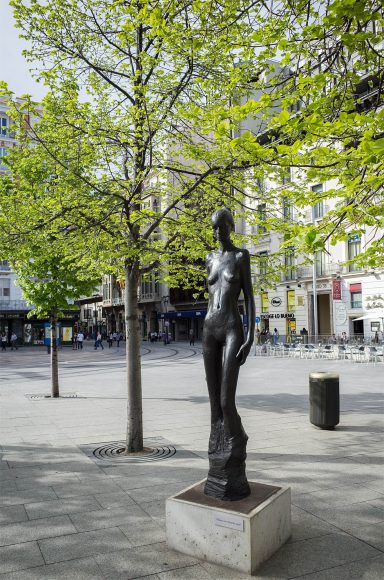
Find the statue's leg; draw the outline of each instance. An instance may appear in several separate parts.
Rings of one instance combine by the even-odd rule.
[[[212,426],[223,419],[220,403],[220,394],[222,375],[222,347],[212,335],[204,334],[203,351],[203,356],[211,410],[211,422]]]
[[[229,335],[224,348],[222,368],[222,379],[220,392],[221,396],[220,402],[223,416],[225,430],[227,437],[233,437],[239,434],[242,428],[240,418],[237,412],[235,399],[240,365],[236,357],[243,340],[243,336],[238,333],[234,333]]]

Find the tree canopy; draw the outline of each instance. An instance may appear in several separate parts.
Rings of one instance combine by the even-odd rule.
[[[136,345],[129,368],[138,368],[137,287],[141,275],[164,268],[172,284],[195,285],[205,277],[201,261],[210,245],[210,214],[224,204],[234,209],[237,218],[281,232],[284,246],[312,254],[326,244],[369,227],[377,228],[376,238],[360,259],[376,265],[383,264],[383,179],[382,46],[383,8],[381,0],[338,0],[323,2],[307,0],[282,0],[276,3],[239,0],[43,0],[11,0],[17,25],[31,46],[26,54],[50,92],[42,104],[41,122],[31,123],[29,116],[37,106],[28,97],[21,107],[14,101],[13,115],[19,128],[18,139],[26,145],[13,154],[13,179],[8,179],[1,191],[26,207],[30,198],[38,210],[24,223],[31,230],[42,227],[55,237],[64,229],[69,237],[91,239],[87,255],[106,271],[125,272],[128,346]],[[306,207],[327,198],[338,199],[323,222],[307,224],[301,217]],[[297,208],[299,220],[290,220],[276,210],[285,199]],[[37,169],[32,171],[38,193],[34,192],[23,165],[35,155]],[[321,193],[312,191],[310,183],[334,179],[335,188]],[[282,188],[281,179],[290,166],[297,169],[299,179]],[[266,191],[259,185],[267,178],[277,185]],[[262,203],[273,209],[262,215],[254,209]],[[141,392],[136,372],[128,380]],[[261,229],[249,235],[256,242]],[[364,93],[371,95],[368,108]]]

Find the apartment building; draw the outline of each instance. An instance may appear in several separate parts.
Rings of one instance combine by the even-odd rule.
[[[30,309],[23,297],[20,288],[15,284],[16,276],[11,270],[9,263],[5,260],[0,260],[0,333],[5,332],[9,339],[14,331],[20,339],[24,337],[26,324],[26,336],[32,340],[32,329],[27,320],[26,316]],[[12,132],[12,124],[7,112],[8,108],[4,100],[0,98],[0,173],[6,172],[7,168],[4,162],[8,150],[16,145],[16,141]]]
[[[0,333],[5,332],[9,341],[12,333],[16,333],[19,344],[34,345],[48,344],[50,334],[49,321],[27,316],[33,307],[24,299],[21,289],[16,285],[16,274],[12,271],[8,260],[0,260]],[[5,99],[0,98],[0,173],[7,172],[7,167],[4,161],[9,149],[18,145],[12,130],[12,121],[8,114],[8,106]],[[73,328],[78,318],[78,312],[68,310],[63,318],[59,323],[60,339],[63,343],[70,343],[72,339]]]
[[[326,339],[333,336],[340,337],[344,333],[349,337],[361,340],[374,338],[376,331],[382,331],[382,317],[384,317],[384,270],[380,268],[361,269],[348,262],[359,254],[376,237],[383,234],[368,227],[362,236],[351,234],[346,241],[341,241],[333,246],[328,244],[325,250],[308,257],[297,255],[287,249],[282,260],[283,273],[280,280],[271,285],[266,277],[268,257],[279,249],[282,239],[281,234],[265,231],[253,249],[260,259],[255,275],[261,288],[255,298],[259,330],[268,330],[271,334],[276,327],[281,337],[299,336],[304,328],[313,338],[316,334]],[[336,201],[329,200],[307,208],[304,217],[305,222],[317,222],[326,218],[327,213]],[[336,184],[330,182],[321,184],[317,183],[310,187],[319,189],[333,188]],[[298,219],[294,209],[282,206],[281,212],[290,212],[291,219]],[[262,288],[264,278],[266,287]]]

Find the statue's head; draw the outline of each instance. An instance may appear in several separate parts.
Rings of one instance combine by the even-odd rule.
[[[230,209],[225,207],[218,210],[213,214],[212,219],[212,224],[215,238],[220,241],[220,239],[226,238],[230,237],[231,232],[235,230],[235,225],[232,213]]]

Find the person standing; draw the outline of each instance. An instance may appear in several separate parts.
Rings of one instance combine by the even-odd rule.
[[[82,331],[80,331],[77,336],[77,348],[81,350],[83,349],[83,347],[84,335]]]
[[[2,351],[6,351],[7,339],[5,332],[4,331],[1,335],[1,349]]]
[[[113,337],[113,333],[110,333],[108,337],[108,340],[109,348],[111,348],[113,343],[114,338]]]
[[[194,346],[195,337],[194,330],[191,328],[189,332],[190,346]]]
[[[278,328],[274,328],[273,336],[273,340],[275,347],[278,343],[279,337],[279,333],[277,329]]]
[[[17,336],[15,332],[13,332],[11,336],[11,350],[16,350],[18,349],[17,344]]]
[[[121,332],[117,332],[116,335],[117,348],[118,347],[119,347],[120,340],[122,340],[122,334]]]

